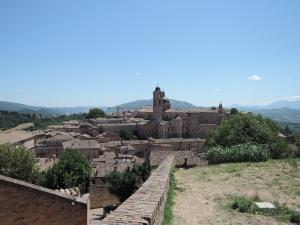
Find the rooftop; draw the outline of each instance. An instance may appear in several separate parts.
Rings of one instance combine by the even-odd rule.
[[[34,135],[30,132],[25,131],[21,130],[14,130],[16,131],[6,132],[0,132],[0,144],[4,144],[8,143],[13,144],[18,144],[16,143],[20,142],[27,140],[35,138],[34,137]]]
[[[169,109],[165,111],[168,113],[218,113],[218,110],[206,109],[207,108],[203,108],[199,109]],[[153,109],[151,108],[142,108],[144,109],[139,109],[138,112],[147,113],[152,113],[153,111]]]
[[[86,140],[72,139],[74,140],[67,141],[63,143],[63,148],[66,149],[68,148],[73,149],[90,149],[99,148],[100,150],[100,145],[97,141],[93,140]]]

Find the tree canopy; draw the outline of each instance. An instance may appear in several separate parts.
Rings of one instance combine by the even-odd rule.
[[[105,117],[106,115],[104,111],[102,109],[98,108],[92,108],[94,109],[90,109],[88,115],[87,113],[87,118],[91,119],[94,118]]]
[[[284,157],[287,149],[287,144],[282,138],[278,137],[278,133],[282,131],[279,125],[270,119],[266,119],[259,115],[247,114],[243,114],[240,113],[231,115],[221,123],[219,127],[209,134],[206,142],[206,146],[210,147],[219,145],[225,147],[230,147],[234,145],[249,143],[266,145],[270,151],[271,157],[274,158],[279,158]]]
[[[150,166],[146,164],[139,166],[135,166],[131,169],[127,167],[127,170],[123,172],[114,171],[106,176],[106,180],[108,183],[110,191],[120,197],[121,201],[125,200],[135,192],[148,178],[150,176],[151,170]]]
[[[35,183],[38,171],[36,167],[36,160],[34,155],[29,151],[24,148],[25,147],[10,145],[11,144],[6,144],[4,145],[0,145],[0,174],[6,176],[21,180],[28,182]]]
[[[77,150],[66,149],[64,152],[57,163],[56,163],[49,169],[48,169],[46,173],[45,186],[49,188],[54,189],[77,187],[80,189],[81,193],[86,193],[89,189],[91,178],[91,166],[87,159],[86,159],[82,153]]]

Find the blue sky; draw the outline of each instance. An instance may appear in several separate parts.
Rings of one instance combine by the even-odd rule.
[[[156,84],[164,88],[169,98],[188,101],[197,105],[216,105],[221,99],[226,105],[235,104],[263,104],[276,100],[300,95],[300,0],[213,0],[207,1],[193,0],[150,0],[98,0],[90,1],[64,0],[9,1],[1,0],[0,5],[0,100],[43,106],[114,105],[137,99],[149,99]]]

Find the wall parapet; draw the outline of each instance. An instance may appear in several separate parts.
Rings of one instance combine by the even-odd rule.
[[[122,204],[114,211],[103,220],[94,223],[91,225],[109,225],[113,224],[115,225],[124,224],[147,225],[160,225],[163,219],[164,213],[165,204],[167,197],[169,186],[169,181],[170,175],[174,160],[174,155],[168,155],[167,157],[157,169],[153,171],[151,175],[141,187],[131,196]]]
[[[47,225],[51,225],[55,224],[58,225],[62,224],[67,225],[86,225],[89,221],[88,215],[89,203],[89,198],[85,199],[72,196],[42,187],[22,181],[0,175],[0,217],[1,225],[12,225],[10,224],[19,225],[23,224],[40,225],[40,224]]]

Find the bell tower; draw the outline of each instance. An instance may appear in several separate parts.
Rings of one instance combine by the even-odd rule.
[[[160,89],[161,88],[157,86],[153,92],[153,120],[157,122],[158,123],[160,123],[163,119],[164,112],[169,109],[171,107],[169,99],[168,100],[165,96],[165,92]]]
[[[157,86],[153,92],[153,120],[159,123],[162,121],[163,111],[163,99],[165,95],[166,94],[162,91],[161,91],[160,87]]]

